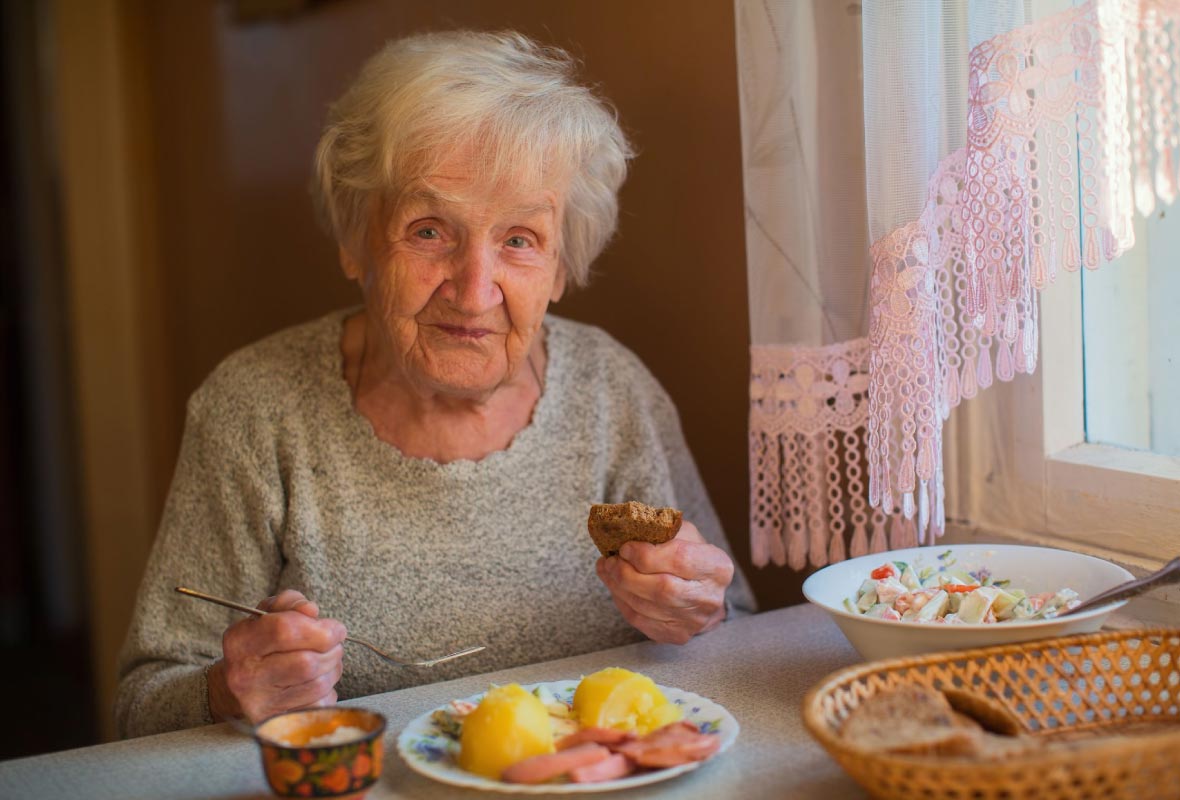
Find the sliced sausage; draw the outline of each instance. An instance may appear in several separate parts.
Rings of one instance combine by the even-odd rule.
[[[612,754],[609,758],[587,766],[580,767],[570,770],[569,775],[570,780],[575,783],[589,783],[602,782],[622,778],[635,771],[636,765],[628,758],[620,754]]]
[[[589,742],[550,754],[543,754],[526,759],[510,766],[501,774],[501,779],[506,782],[529,784],[542,783],[565,774],[574,769],[598,763],[610,757],[611,753],[606,747]]]
[[[558,752],[586,742],[610,746],[634,739],[635,735],[625,730],[597,727],[585,727],[558,740],[555,745]]]
[[[717,735],[702,734],[690,723],[680,722],[665,726],[637,740],[612,746],[613,750],[628,757],[640,766],[655,768],[669,767],[707,759],[720,748],[720,739]]]

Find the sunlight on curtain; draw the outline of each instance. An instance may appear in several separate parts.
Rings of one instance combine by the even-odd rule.
[[[1144,213],[1177,195],[1180,136],[1180,0],[997,0],[993,2],[885,0],[854,2],[736,0],[742,116],[752,348],[750,435],[752,550],[756,564],[819,565],[854,554],[934,541],[944,524],[942,426],[951,409],[993,383],[1035,369],[1038,342],[1037,295],[1061,269],[1096,268],[1133,244],[1132,208]]]
[[[942,425],[951,409],[994,382],[1035,370],[1038,351],[1038,295],[1062,269],[1097,268],[1134,244],[1133,212],[1150,213],[1157,199],[1168,203],[1177,195],[1180,5],[1175,0],[1093,0],[1062,10],[1037,2],[1037,10],[1051,13],[1028,23],[1022,4],[968,4],[967,30],[984,38],[967,55],[966,144],[940,158],[928,179],[926,200],[910,222],[896,223],[911,212],[878,215],[873,209],[879,197],[887,208],[893,202],[890,191],[869,193],[873,269],[868,438],[871,503],[917,518],[919,531],[936,531],[943,518]],[[868,34],[896,24],[899,7],[893,2],[865,3],[866,63],[872,51]],[[883,119],[867,118],[868,130],[888,130],[899,123],[885,102]],[[885,148],[880,159],[905,159],[905,148]],[[915,88],[908,84],[873,89],[909,93]],[[880,45],[895,53],[896,39]]]

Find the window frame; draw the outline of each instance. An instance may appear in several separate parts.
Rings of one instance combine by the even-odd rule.
[[[1042,295],[1042,445],[1040,455],[1044,461],[1046,486],[1046,531],[1086,546],[1110,549],[1162,565],[1175,548],[1175,532],[1180,530],[1180,458],[1086,441],[1085,425],[1081,274],[1066,273]]]

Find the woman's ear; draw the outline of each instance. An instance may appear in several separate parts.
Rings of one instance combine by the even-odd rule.
[[[566,269],[563,265],[559,265],[551,294],[550,301],[555,302],[559,301],[563,295],[566,287]]]
[[[341,244],[338,248],[339,258],[341,267],[346,277],[350,280],[360,283],[363,276],[363,268],[351,251],[345,245]]]

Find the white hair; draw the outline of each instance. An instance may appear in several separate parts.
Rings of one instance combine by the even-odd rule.
[[[571,284],[586,285],[592,264],[617,229],[618,191],[626,176],[628,158],[634,155],[611,105],[574,79],[575,63],[563,49],[541,45],[520,34],[458,31],[417,35],[388,43],[366,62],[354,83],[332,107],[316,151],[312,192],[322,222],[340,245],[349,248],[360,246],[376,212],[396,205],[411,182],[424,176],[457,149],[466,148],[479,159],[478,167],[489,180],[523,175],[543,186],[562,181],[567,188],[560,242],[561,263]]]

